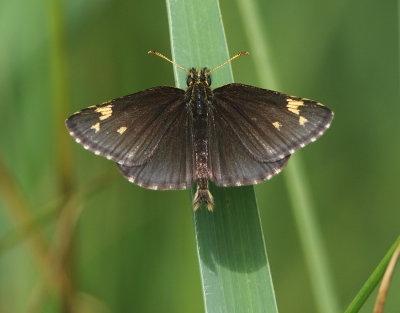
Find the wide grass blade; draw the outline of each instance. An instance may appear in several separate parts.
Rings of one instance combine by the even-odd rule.
[[[202,206],[193,215],[205,309],[206,312],[230,312],[277,312],[276,302],[254,192],[253,187],[217,188],[211,184],[211,191],[214,196],[215,204],[215,212],[209,212]],[[193,1],[175,0],[167,0],[172,53],[174,61],[186,68],[195,67],[206,67],[213,68],[225,62],[229,57],[218,1],[214,0]],[[213,73],[213,88],[233,81],[230,64]],[[186,88],[186,73],[174,66],[176,85],[181,88]]]

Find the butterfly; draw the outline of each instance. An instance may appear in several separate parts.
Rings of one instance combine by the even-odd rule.
[[[294,152],[320,137],[330,125],[334,113],[320,102],[242,84],[234,83],[211,89],[211,73],[237,57],[249,53],[241,52],[211,71],[207,68],[187,70],[156,51],[148,51],[169,61],[188,73],[186,90],[165,86],[151,88],[84,109],[75,113],[66,120],[66,125],[70,133],[84,148],[115,162],[121,172],[129,181],[145,188],[162,190],[171,189],[189,189],[197,181],[197,190],[193,199],[194,211],[204,202],[210,212],[214,207],[214,201],[208,187],[208,180],[212,181],[218,186],[237,186],[257,184],[271,178],[283,169]]]

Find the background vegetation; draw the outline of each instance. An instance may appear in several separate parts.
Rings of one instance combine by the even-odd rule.
[[[171,64],[145,54],[150,49],[171,54],[165,1],[148,1],[68,0],[59,7],[56,1],[38,2],[3,0],[0,4],[0,191],[0,312],[56,312],[69,305],[67,301],[60,301],[57,290],[75,305],[93,312],[201,312],[203,308],[188,191],[157,192],[143,189],[124,180],[113,164],[86,151],[68,137],[63,120],[70,114],[84,107],[152,86],[174,84]],[[400,123],[399,86],[398,15],[395,1],[333,1],[259,1],[258,5],[263,24],[263,33],[268,36],[273,70],[282,92],[318,100],[330,107],[336,114],[330,130],[314,144],[299,152],[304,162],[339,302],[345,308],[399,234]],[[280,312],[315,312],[310,284],[283,177],[280,175],[269,182],[258,185],[256,191],[278,303]],[[221,9],[230,52],[248,50],[249,42],[236,2],[221,0]],[[267,88],[256,79],[254,58],[242,57],[233,64],[235,81]],[[387,312],[399,310],[400,277],[397,270],[389,296]],[[68,281],[56,267],[60,255],[67,273]],[[371,298],[361,312],[372,312]]]

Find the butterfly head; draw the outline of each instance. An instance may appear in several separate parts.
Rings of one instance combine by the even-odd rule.
[[[206,68],[200,69],[196,69],[194,68],[190,69],[189,74],[187,78],[187,85],[188,87],[192,87],[194,85],[200,84],[205,85],[208,87],[212,86],[211,85],[211,77],[209,74],[209,69],[205,67]]]
[[[166,60],[181,69],[188,73],[187,82],[187,87],[192,88],[195,86],[202,86],[208,89],[211,85],[211,78],[210,74],[214,71],[218,69],[240,56],[245,55],[249,55],[249,53],[244,51],[237,54],[222,64],[211,70],[205,67],[202,69],[198,69],[192,68],[188,70],[166,57],[160,53],[155,51],[150,50],[152,51],[148,51],[148,54],[154,54]]]

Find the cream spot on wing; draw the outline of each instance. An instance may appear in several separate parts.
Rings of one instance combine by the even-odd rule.
[[[283,125],[279,122],[277,121],[272,123],[275,128],[279,131],[280,131],[280,127]]]
[[[126,131],[127,127],[123,127],[125,126],[121,127],[117,130],[118,133],[122,135],[125,131]]]
[[[307,122],[309,121],[305,118],[301,116],[299,118],[299,124],[302,126]]]
[[[108,118],[112,115],[112,105],[108,105],[106,106],[97,108],[95,111],[96,112],[101,113],[101,116],[99,118],[100,120],[104,120]]]
[[[94,129],[96,133],[100,130],[100,126],[99,122],[91,126],[91,129]]]
[[[304,102],[300,100],[296,100],[289,98],[287,100],[287,104],[286,106],[288,110],[297,115],[300,113],[298,107],[305,104],[304,103]]]

